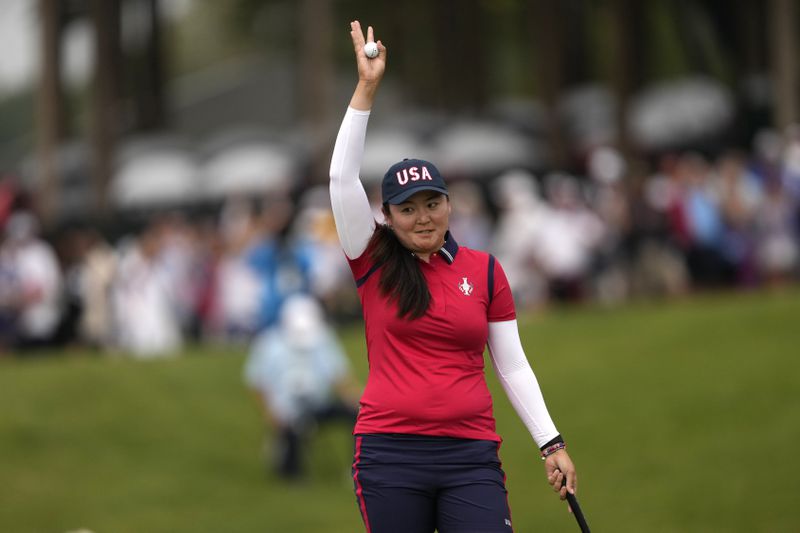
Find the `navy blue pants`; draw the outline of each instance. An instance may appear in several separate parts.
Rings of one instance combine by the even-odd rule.
[[[409,435],[385,434],[356,435],[354,461],[352,470],[357,502],[368,533],[431,533],[435,530],[441,533],[511,533],[512,529],[504,475],[498,455],[499,443],[492,441]]]

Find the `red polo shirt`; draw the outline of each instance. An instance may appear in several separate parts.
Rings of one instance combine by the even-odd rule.
[[[515,310],[508,281],[500,265],[486,253],[459,246],[448,232],[444,248],[431,256],[430,263],[419,262],[431,294],[431,305],[423,317],[412,320],[397,318],[397,306],[381,294],[378,286],[382,267],[373,263],[368,251],[349,263],[357,284],[363,310],[370,370],[354,433],[405,433],[500,441],[495,429],[491,397],[485,380],[483,355],[488,335],[488,322],[515,319]]]

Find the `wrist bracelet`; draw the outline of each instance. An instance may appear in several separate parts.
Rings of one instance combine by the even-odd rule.
[[[566,448],[566,444],[563,442],[558,442],[548,447],[541,451],[541,459],[544,460],[549,456],[558,451]]]

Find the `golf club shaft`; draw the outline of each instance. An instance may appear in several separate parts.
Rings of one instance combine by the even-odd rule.
[[[579,505],[577,499],[575,495],[567,491],[566,497],[573,514],[579,526],[582,533],[590,533],[590,530],[585,518]],[[564,477],[563,486],[566,486],[566,477]]]

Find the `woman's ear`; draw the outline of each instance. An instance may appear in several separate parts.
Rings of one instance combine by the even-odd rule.
[[[385,222],[387,226],[391,229],[392,227],[392,223],[390,210],[388,204],[383,204],[381,208],[382,214],[383,212]]]

